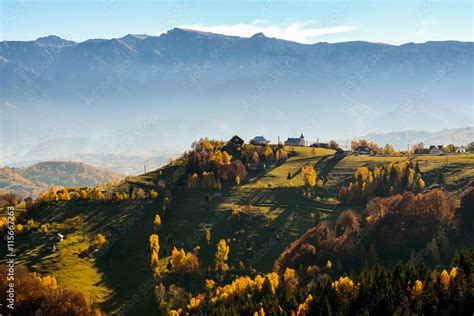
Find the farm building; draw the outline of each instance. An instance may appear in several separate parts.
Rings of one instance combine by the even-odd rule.
[[[236,135],[232,137],[228,142],[228,144],[234,146],[234,147],[238,147],[244,144],[244,140],[238,136]]]
[[[262,136],[255,136],[250,142],[251,144],[256,145],[264,146],[270,142]]]
[[[464,153],[468,152],[467,148],[464,146],[460,146],[456,148],[456,153]]]
[[[302,133],[299,138],[288,138],[284,143],[285,146],[301,146],[301,147],[305,146],[305,141],[304,136]]]
[[[416,155],[429,154],[429,149],[427,148],[418,148],[414,150],[414,154]]]
[[[358,155],[368,155],[372,154],[372,149],[368,146],[364,145],[360,145],[362,146],[358,146],[355,150],[355,153]]]
[[[429,154],[432,155],[442,155],[443,153],[442,148],[444,147],[441,145],[431,145],[429,149]]]

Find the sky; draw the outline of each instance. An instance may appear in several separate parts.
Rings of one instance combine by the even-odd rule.
[[[192,0],[174,1],[132,1],[110,0],[86,1],[48,1],[0,0],[1,25],[0,30],[0,40],[33,40],[41,36],[56,35],[69,40],[82,41],[92,38],[117,38],[129,34],[141,34],[158,35],[175,27],[187,28],[210,32],[248,37],[256,33],[262,32],[267,36],[290,40],[302,43],[337,42],[359,40],[397,44],[412,42],[420,43],[433,40],[450,40],[473,41],[472,1],[413,0],[383,1],[350,0],[346,1],[276,1],[272,0],[254,1],[196,1]]]

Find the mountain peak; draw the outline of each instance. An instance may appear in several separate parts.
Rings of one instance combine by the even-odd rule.
[[[150,37],[150,35],[144,34],[127,34],[127,35],[122,38],[125,39],[133,39],[142,40],[146,39]]]
[[[255,39],[262,39],[267,38],[264,33],[260,32],[255,34],[250,38]]]
[[[67,40],[64,39],[55,35],[49,35],[49,36],[37,38],[36,42],[43,45],[52,46],[68,46],[76,44],[76,42]]]
[[[197,37],[218,38],[241,38],[238,36],[227,35],[215,33],[197,30],[185,28],[177,27],[170,30],[163,34],[161,35],[170,36],[186,36]]]

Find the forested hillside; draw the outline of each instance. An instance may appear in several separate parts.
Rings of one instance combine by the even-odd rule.
[[[55,161],[38,163],[24,168],[15,168],[5,167],[0,169],[0,192],[16,192],[21,194],[25,197],[30,196],[36,196],[42,191],[49,190],[50,186],[72,187],[89,186],[94,186],[111,182],[119,182],[124,177],[106,169],[101,169],[82,163],[77,162]]]

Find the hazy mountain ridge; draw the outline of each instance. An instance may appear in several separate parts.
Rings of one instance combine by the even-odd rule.
[[[442,145],[453,144],[459,146],[464,146],[474,141],[474,126],[455,129],[446,129],[439,131],[432,132],[424,131],[405,131],[386,133],[371,133],[362,137],[371,140],[379,144],[383,145],[388,143],[399,149],[406,149],[407,145],[412,145],[416,143],[423,142],[425,146],[436,145]]]
[[[14,143],[5,141],[4,164],[14,162],[19,153],[28,156],[43,139],[57,139],[57,130],[63,138],[86,138],[88,147],[106,149],[103,153],[115,153],[125,139],[131,139],[125,153],[150,152],[154,155],[166,152],[182,152],[197,136],[230,137],[236,133],[247,139],[263,132],[270,139],[292,137],[302,132],[309,138],[344,139],[376,131],[392,131],[413,129],[432,130],[473,125],[472,108],[472,66],[474,47],[472,42],[447,41],[418,44],[410,43],[399,46],[359,41],[330,44],[320,43],[309,45],[265,37],[262,33],[246,38],[179,29],[173,29],[159,36],[129,35],[114,39],[95,39],[77,43],[51,36],[28,42],[6,41],[0,43],[0,79],[4,120],[2,130],[4,139],[16,139]],[[51,151],[49,159],[65,155]],[[94,152],[81,147],[74,153]]]
[[[38,163],[24,168],[12,168],[8,167],[0,168],[0,190],[5,192],[12,191],[23,194],[24,196],[35,195],[40,191],[47,190],[50,185],[68,187],[93,186],[110,182],[117,182],[123,179],[123,176],[109,170],[97,168],[80,162],[60,161],[50,161]]]
[[[264,72],[285,62],[291,62],[289,73],[304,70],[301,74],[309,79],[312,74],[331,82],[343,79],[338,77],[351,76],[369,67],[373,67],[374,75],[379,78],[403,76],[407,79],[417,79],[419,75],[427,74],[448,62],[454,62],[462,66],[472,66],[473,43],[452,41],[417,44],[410,43],[398,46],[368,42],[320,43],[309,45],[265,37],[262,33],[249,38],[244,38],[178,29],[174,29],[160,36],[140,36],[128,35],[118,39],[102,40],[89,40],[78,43],[51,36],[28,42],[17,42],[5,41],[0,43],[0,55],[6,59],[7,63],[16,63],[25,72],[30,71],[35,74],[34,79],[37,85],[43,88],[46,96],[57,95],[57,91],[50,91],[42,80],[51,81],[71,92],[78,93],[83,96],[88,93],[87,89],[96,85],[103,75],[116,75],[121,77],[114,83],[115,91],[106,92],[111,95],[120,94],[120,87],[125,85],[129,89],[140,89],[140,85],[150,80],[163,84],[189,79],[190,73],[200,66],[233,71],[230,75],[245,77],[245,72],[252,71],[251,76],[264,76],[269,74]],[[465,77],[469,75],[468,69],[452,69]],[[2,83],[16,79],[8,77],[3,79]],[[5,90],[5,96],[11,96],[11,91]],[[176,73],[178,78],[167,77]],[[216,80],[230,80],[225,77]],[[244,73],[238,71],[244,67]]]

